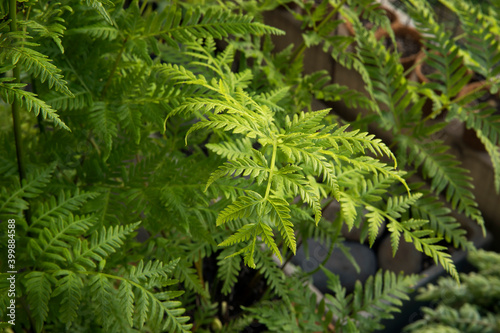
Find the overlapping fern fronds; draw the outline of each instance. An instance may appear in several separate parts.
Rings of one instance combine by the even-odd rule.
[[[280,133],[274,113],[266,105],[259,104],[241,89],[235,89],[235,85],[245,87],[239,76],[227,71],[221,61],[226,63],[225,57],[215,59],[209,52],[202,55],[205,60],[221,78],[212,78],[210,82],[201,75],[197,76],[181,66],[165,67],[168,76],[184,84],[200,86],[201,90],[211,91],[209,95],[199,94],[179,101],[180,105],[172,109],[168,118],[181,114],[203,116],[187,133],[208,129],[225,132],[241,135],[264,146],[260,151],[250,148],[250,140],[245,149],[241,141],[215,143],[207,146],[217,153],[231,158],[212,174],[207,183],[207,188],[222,177],[248,177],[257,187],[238,198],[221,212],[217,220],[218,225],[237,220],[251,218],[257,221],[245,225],[219,245],[225,246],[246,242],[251,242],[235,254],[244,253],[246,263],[254,267],[253,258],[258,235],[281,260],[281,254],[276,245],[270,225],[277,228],[285,245],[294,252],[296,243],[290,216],[289,201],[283,199],[299,195],[314,211],[316,224],[321,217],[320,195],[316,185],[306,176],[312,174],[322,178],[332,195],[339,197],[342,190],[339,186],[336,173],[341,172],[343,166],[352,166],[351,172],[366,174],[381,174],[396,181],[404,182],[403,178],[391,168],[375,159],[357,155],[368,151],[379,156],[385,155],[395,159],[391,151],[378,139],[364,133],[346,131],[346,127],[326,126],[321,123],[330,110],[305,113],[285,118],[285,131]],[[376,176],[372,182],[380,180]]]
[[[430,5],[426,2],[415,0],[408,0],[409,15],[413,18],[417,27],[423,36],[423,42],[427,57],[425,61],[431,67],[437,71],[428,77],[434,81],[424,84],[425,88],[429,88],[428,92],[439,91],[441,95],[437,98],[430,95],[434,102],[438,103],[439,107],[449,105],[451,101],[469,81],[471,76],[464,64],[464,60],[459,48],[454,41],[450,32],[445,30],[443,26],[436,21],[435,15]]]
[[[363,286],[359,281],[356,281],[354,293],[347,295],[340,283],[339,278],[326,269],[323,269],[328,278],[328,285],[331,290],[335,292],[335,295],[326,294],[326,299],[331,302],[327,305],[328,310],[333,314],[336,323],[334,327],[340,327],[347,332],[361,332],[377,330],[382,327],[378,321],[381,318],[393,318],[392,312],[397,312],[402,300],[408,299],[407,295],[411,288],[418,278],[416,275],[404,276],[389,272],[378,271],[374,276],[370,276]]]

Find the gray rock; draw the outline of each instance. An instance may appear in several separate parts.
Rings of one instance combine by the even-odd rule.
[[[366,222],[363,216],[358,228],[355,226],[349,230],[348,225],[345,223],[342,224],[341,232],[342,236],[349,240],[353,241],[358,242],[363,238],[363,242],[368,242],[368,225],[364,222]],[[323,211],[323,217],[328,221],[334,221],[340,209],[340,204],[336,201],[332,201]],[[380,227],[377,236],[377,240],[382,235],[385,229],[385,221]],[[365,214],[366,210],[362,213]]]
[[[353,290],[356,280],[363,282],[371,275],[375,274],[377,269],[377,262],[375,254],[367,245],[347,241],[342,243],[349,251],[359,266],[361,271],[358,273],[355,267],[339,248],[335,248],[330,257],[325,264],[325,268],[338,275],[342,284],[349,293]],[[293,263],[300,266],[304,271],[309,272],[313,270],[323,262],[328,254],[329,247],[311,239],[308,240],[309,248],[309,257],[306,257],[303,247],[298,248],[297,254],[292,260]],[[323,293],[328,292],[326,275],[320,270],[313,275],[314,285]]]
[[[405,241],[402,237],[399,243],[398,249],[395,256],[393,256],[390,235],[387,235],[381,242],[377,252],[379,268],[392,271],[396,273],[402,272],[406,274],[412,274],[421,272],[422,266],[423,254],[415,249],[414,245]]]

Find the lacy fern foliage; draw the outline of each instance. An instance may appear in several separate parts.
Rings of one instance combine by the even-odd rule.
[[[315,237],[341,247],[340,226],[357,227],[364,218],[370,246],[385,223],[395,252],[402,238],[443,266],[455,279],[459,275],[441,239],[468,250],[473,247],[437,196],[443,192],[453,208],[484,224],[471,191],[470,178],[441,145],[433,146],[425,139],[441,128],[419,122],[424,95],[436,104],[434,117],[443,108],[478,132],[495,163],[498,186],[500,159],[494,148],[500,137],[499,127],[490,122],[491,110],[470,111],[470,97],[457,97],[458,90],[468,82],[460,64],[480,69],[495,89],[497,43],[484,29],[497,29],[496,19],[479,15],[481,9],[449,0],[443,2],[454,8],[466,25],[464,31],[471,46],[462,50],[433,19],[432,10],[424,1],[408,1],[415,23],[427,33],[429,63],[436,68],[446,68],[446,78],[433,85],[413,85],[406,78],[397,52],[387,51],[371,32],[363,29],[358,15],[389,31],[390,24],[377,3],[370,0],[315,1],[185,1],[169,2],[126,0],[40,1],[10,1],[13,7],[0,3],[0,118],[10,120],[0,127],[0,220],[16,219],[17,323],[25,331],[120,332],[234,332],[248,329],[302,332],[330,331],[332,325],[346,332],[372,331],[400,305],[416,278],[379,272],[348,295],[333,274],[330,278],[333,293],[319,300],[306,286],[308,274],[300,271],[288,277],[283,271],[305,238]],[[317,44],[341,65],[361,73],[367,95],[334,81],[325,69],[304,74],[304,51]],[[265,15],[288,8],[303,27],[302,43],[277,50],[272,38],[286,33],[263,22]],[[311,107],[316,99],[365,108],[373,114],[349,125],[333,114],[336,109]],[[373,120],[396,137],[396,147],[390,146],[363,128]],[[404,168],[422,169],[431,182],[430,192],[413,184]],[[324,202],[338,201],[341,211],[332,223],[323,217]],[[354,25],[356,37],[334,34],[343,21],[339,14]],[[0,282],[0,314],[5,315],[8,285]],[[2,232],[0,249],[7,252],[8,234]],[[469,9],[478,17],[465,17]],[[447,56],[433,59],[434,52]],[[2,273],[8,265],[1,261]]]

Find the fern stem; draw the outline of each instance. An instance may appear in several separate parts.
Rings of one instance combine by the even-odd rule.
[[[25,164],[24,159],[24,149],[21,136],[20,121],[19,115],[20,107],[18,100],[15,97],[11,106],[13,125],[14,136],[15,142],[18,167],[19,179],[22,187],[22,180],[26,178]],[[18,27],[17,24],[17,15],[16,0],[10,0],[9,5],[9,13],[11,21],[10,24],[11,32],[16,32]],[[13,70],[13,75],[16,83],[20,83],[20,76],[21,68],[19,63],[17,63]]]
[[[334,17],[339,10],[347,1],[348,0],[342,0],[340,4],[331,11],[316,28],[315,30],[318,31]],[[305,51],[307,47],[304,40],[300,45],[294,52],[292,55],[291,60],[292,63],[296,61]]]
[[[426,117],[425,117],[423,121],[427,121],[431,119],[436,115],[441,113],[441,112],[452,104],[455,104],[475,93],[481,90],[486,86],[492,85],[498,83],[496,82],[492,82],[491,84],[487,82],[486,83],[479,85],[478,86],[467,93],[462,95],[461,96],[456,98],[449,103],[444,105],[439,109],[435,111],[434,111]]]
[[[198,253],[199,255],[199,259],[196,261],[194,263],[198,276],[202,285],[204,286],[205,284],[203,276],[203,260],[201,255],[201,251],[200,249]]]
[[[112,69],[110,74],[106,82],[100,97],[105,97],[107,93],[107,91],[110,85],[111,81],[114,76],[120,62],[127,42],[127,38],[125,38],[123,42],[120,50],[115,60],[115,62]]]
[[[275,138],[273,144],[273,149],[272,156],[269,168],[270,169],[269,174],[268,182],[264,199],[265,201],[269,197],[272,181],[274,170],[276,158],[277,150],[277,141]]]

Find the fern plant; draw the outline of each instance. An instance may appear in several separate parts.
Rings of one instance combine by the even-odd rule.
[[[260,329],[310,332],[330,330],[334,319],[336,332],[370,331],[380,327],[378,322],[396,309],[416,278],[380,272],[347,296],[335,276],[331,276],[333,294],[320,301],[305,285],[307,273],[285,276],[283,268],[302,241],[313,236],[339,246],[341,225],[358,226],[365,211],[371,245],[384,221],[390,231],[394,253],[402,236],[443,266],[455,278],[459,277],[450,256],[439,242],[443,237],[466,249],[472,246],[433,195],[408,182],[400,151],[393,151],[375,135],[347,126],[328,109],[312,110],[312,99],[342,100],[352,106],[367,106],[383,118],[386,128],[415,100],[416,87],[401,99],[407,84],[395,55],[385,51],[369,32],[356,37],[359,53],[344,52],[355,39],[330,34],[341,22],[333,19],[339,13],[357,21],[351,10],[365,5],[369,17],[382,26],[388,25],[371,1],[323,1],[315,8],[311,2],[294,2],[303,8],[304,44],[274,52],[271,36],[285,33],[262,22],[263,13],[279,6],[275,1],[192,2],[68,0],[10,1],[0,6],[0,87],[2,123],[0,212],[1,221],[15,220],[15,237],[7,232],[7,223],[3,223],[1,253],[7,253],[8,239],[15,239],[16,294],[9,297],[7,280],[2,278],[0,302],[4,328],[14,324],[5,319],[7,305],[16,302],[15,330],[39,332],[200,332]],[[483,223],[464,180],[464,171],[448,161],[448,155],[436,147],[437,158],[421,161],[419,145],[408,158],[438,174],[432,188],[436,194],[446,187],[452,204]],[[337,61],[361,72],[367,84],[369,97],[332,81],[325,71],[303,75],[303,55],[307,47],[322,43]],[[332,223],[322,217],[324,200],[337,200],[342,208],[338,219]],[[382,102],[392,110],[392,116],[382,116]],[[410,116],[414,120],[421,103],[416,103]],[[2,275],[10,269],[2,258]],[[452,81],[450,90],[463,83]]]
[[[441,278],[436,285],[430,285],[420,289],[417,299],[425,301],[431,301],[434,308],[428,307],[422,307],[423,318],[406,327],[404,331],[414,332],[498,332],[500,328],[500,321],[498,315],[498,291],[499,277],[498,264],[500,259],[497,253],[480,250],[469,254],[469,262],[478,270],[467,274],[461,274],[462,283],[458,284],[448,278]],[[491,287],[485,289],[486,285]]]

